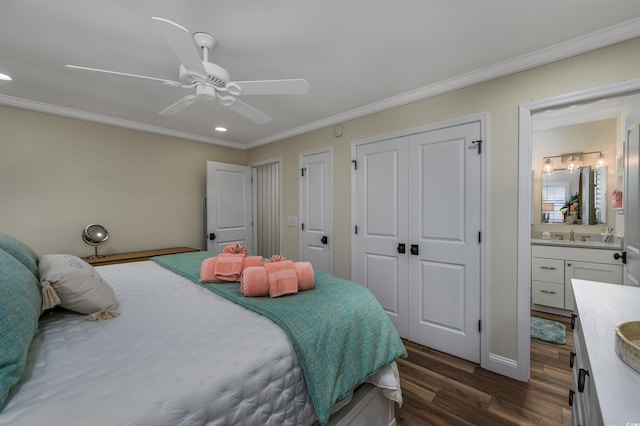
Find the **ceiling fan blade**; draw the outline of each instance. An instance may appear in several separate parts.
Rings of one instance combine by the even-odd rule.
[[[304,79],[283,79],[279,80],[240,81],[228,83],[229,92],[235,95],[303,95],[308,93],[309,89],[309,83]],[[232,89],[234,85],[239,88],[239,92],[235,94]]]
[[[219,96],[220,101],[222,105],[228,107],[239,114],[255,122],[261,124],[265,124],[271,121],[272,118],[251,106],[232,96]]]
[[[198,95],[188,95],[161,111],[158,115],[174,115],[182,111],[192,104],[198,99]]]
[[[196,47],[191,33],[185,28],[167,19],[156,17],[151,17],[161,34],[183,66],[189,71],[196,72],[204,76],[207,75]]]
[[[153,77],[134,74],[115,71],[100,69],[71,65],[64,65],[68,68],[90,71],[119,75],[144,79],[158,81],[162,82],[169,85],[176,86],[183,86],[183,83],[177,82],[175,81],[158,78]]]

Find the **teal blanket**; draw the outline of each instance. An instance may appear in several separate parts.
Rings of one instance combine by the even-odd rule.
[[[334,403],[346,396],[367,378],[399,357],[407,357],[407,353],[401,340],[390,320],[371,292],[364,286],[321,272],[315,271],[315,289],[277,298],[263,297],[251,298],[242,296],[239,289],[239,283],[209,284],[200,282],[200,269],[202,261],[217,254],[210,252],[194,252],[151,258],[158,264],[195,282],[205,288],[242,306],[269,318],[281,327],[287,333],[299,359],[309,394],[313,402],[319,423],[326,424]]]

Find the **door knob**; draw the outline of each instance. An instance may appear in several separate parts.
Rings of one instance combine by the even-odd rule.
[[[215,233],[210,233],[209,236],[209,240],[211,241],[215,240],[216,237]]]
[[[321,242],[324,244],[328,244],[328,238],[327,236],[323,236],[321,239]]]
[[[406,252],[406,247],[404,243],[399,243],[397,247],[397,252],[400,254],[405,254]]]
[[[416,244],[412,244],[410,247],[410,253],[413,255],[419,255],[419,246]]]

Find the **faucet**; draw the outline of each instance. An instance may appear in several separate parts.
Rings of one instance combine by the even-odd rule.
[[[569,241],[575,241],[575,234],[573,229],[571,229],[569,234],[570,236]]]

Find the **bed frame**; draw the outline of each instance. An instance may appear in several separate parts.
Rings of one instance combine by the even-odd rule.
[[[382,390],[370,384],[365,384],[356,391],[350,403],[330,418],[328,425],[333,426],[362,425],[370,425],[393,426],[396,424],[395,415],[395,403],[384,396]]]

